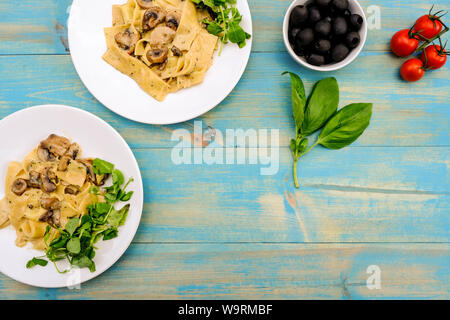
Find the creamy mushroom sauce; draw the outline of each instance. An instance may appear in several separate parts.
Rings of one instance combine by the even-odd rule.
[[[83,215],[87,206],[93,202],[89,190],[92,185],[103,185],[107,177],[96,175],[92,168],[92,159],[83,159],[81,148],[77,143],[73,143],[67,138],[52,134],[44,140],[20,162],[11,162],[8,168],[5,185],[5,198],[0,201],[0,229],[12,224],[17,232],[16,246],[23,247],[30,241],[35,249],[46,249],[43,239],[47,225],[64,226],[71,217]],[[51,237],[56,236],[57,232],[53,228]]]
[[[162,101],[170,93],[193,86],[202,82],[207,71],[213,63],[213,55],[217,47],[218,37],[209,34],[202,22],[205,17],[209,17],[209,13],[205,10],[198,10],[191,0],[129,0],[125,5],[113,5],[113,26],[105,29],[105,34],[108,50],[102,58],[118,70],[134,79],[145,91],[156,99]]]

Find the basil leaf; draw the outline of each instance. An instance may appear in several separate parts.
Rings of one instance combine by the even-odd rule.
[[[301,132],[303,136],[308,136],[315,132],[324,126],[330,118],[330,117],[334,115],[337,110],[339,102],[339,89],[338,84],[335,78],[327,78],[320,81],[316,84],[310,97],[305,112],[304,121],[302,125]]]
[[[103,174],[109,174],[113,172],[114,166],[113,164],[101,159],[97,158],[93,160],[93,165],[94,171],[95,173],[100,175]]]
[[[49,263],[46,260],[37,258],[32,258],[34,259],[29,260],[26,265],[26,268],[31,268],[37,265],[39,265],[44,267]]]
[[[298,75],[287,71],[281,75],[289,74],[291,78],[292,97],[293,117],[294,115],[295,124],[298,131],[301,128],[303,123],[305,114],[306,98],[305,90],[303,82]]]
[[[77,254],[80,253],[81,249],[80,239],[76,237],[75,238],[71,238],[67,243],[67,247],[66,245],[68,251],[73,254]]]
[[[78,227],[79,223],[79,218],[72,218],[67,222],[65,226],[65,230],[69,233],[70,236],[72,236]]]
[[[359,103],[357,104],[351,104],[339,110],[336,114],[326,125],[320,134],[318,139],[318,143],[327,148],[332,149],[341,149],[351,144],[358,139],[369,125],[372,113],[372,103]]]

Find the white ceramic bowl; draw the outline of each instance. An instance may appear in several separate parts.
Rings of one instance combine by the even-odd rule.
[[[324,72],[328,71],[332,71],[340,69],[348,65],[355,60],[362,50],[365,44],[367,36],[367,24],[366,17],[364,11],[358,1],[354,0],[349,0],[350,10],[353,14],[358,14],[363,17],[363,25],[360,31],[359,30],[361,40],[359,45],[351,51],[347,57],[342,61],[337,63],[320,66],[310,65],[312,64],[307,63],[305,59],[296,55],[289,41],[288,33],[289,31],[289,22],[291,13],[294,7],[305,4],[309,0],[294,0],[288,9],[285,16],[283,26],[283,36],[285,45],[289,53],[295,61],[304,66],[310,69]]]

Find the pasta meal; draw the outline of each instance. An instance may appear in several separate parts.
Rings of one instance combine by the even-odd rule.
[[[206,24],[201,21],[205,19],[212,19],[208,10],[195,5],[191,0],[129,0],[124,5],[113,5],[112,10],[113,21],[112,26],[104,29],[108,51],[103,56],[104,60],[118,70],[134,79],[142,89],[157,100],[162,101],[170,93],[199,84],[203,81],[205,74],[212,64],[219,37],[208,32]]]
[[[129,204],[118,210],[114,210],[114,204],[119,201],[128,201],[134,192],[125,192],[125,188],[132,180],[131,178],[123,189],[124,179],[123,174],[110,163],[100,159],[82,158],[81,146],[64,137],[53,134],[44,140],[20,162],[13,161],[8,166],[5,185],[5,196],[0,202],[0,229],[12,224],[17,234],[16,245],[22,247],[30,243],[34,249],[43,250],[50,261],[54,262],[64,259],[68,260],[70,264],[95,270],[93,259],[95,252],[94,244],[101,238],[108,240],[117,236],[119,226],[124,224],[129,208]],[[47,261],[39,258],[35,258],[26,265],[30,267],[37,265],[46,265]],[[102,189],[109,176],[112,176],[113,185]]]

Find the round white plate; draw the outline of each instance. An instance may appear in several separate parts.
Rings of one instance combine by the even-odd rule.
[[[0,199],[4,197],[4,184],[8,166],[11,161],[22,161],[26,155],[51,133],[64,136],[80,144],[84,157],[98,157],[114,163],[116,167],[124,173],[126,179],[133,176],[134,182],[130,183],[129,190],[133,190],[134,194],[130,202],[131,207],[125,225],[119,228],[119,234],[117,238],[106,241],[100,241],[96,244],[98,248],[94,260],[96,264],[96,270],[93,274],[87,269],[75,269],[66,274],[59,274],[51,262],[45,267],[38,266],[26,270],[25,263],[33,257],[43,255],[42,251],[34,250],[28,247],[20,248],[15,246],[16,233],[12,226],[0,230],[0,272],[20,282],[34,286],[50,288],[74,286],[98,276],[112,266],[122,255],[130,244],[137,230],[139,224],[143,206],[143,188],[141,176],[137,162],[131,150],[123,138],[109,125],[99,118],[85,111],[70,107],[58,105],[47,105],[29,108],[16,112],[0,121],[0,136],[5,138],[0,140]]]
[[[225,45],[220,57],[216,52],[213,65],[208,71],[203,82],[199,85],[170,94],[166,98],[163,102],[159,102],[150,96],[140,88],[134,80],[118,71],[103,60],[102,56],[107,49],[104,34],[104,28],[112,26],[112,4],[124,4],[127,0],[103,0],[99,1],[87,0],[74,0],[70,12],[68,27],[69,44],[72,59],[75,67],[81,79],[90,92],[104,105],[119,115],[138,122],[153,124],[171,124],[186,121],[197,117],[209,111],[225,99],[235,87],[245,71],[251,51],[252,40],[247,40],[247,45],[241,49],[236,45],[230,43]],[[237,7],[243,16],[242,26],[248,33],[253,34],[251,16],[247,0],[237,0]]]

